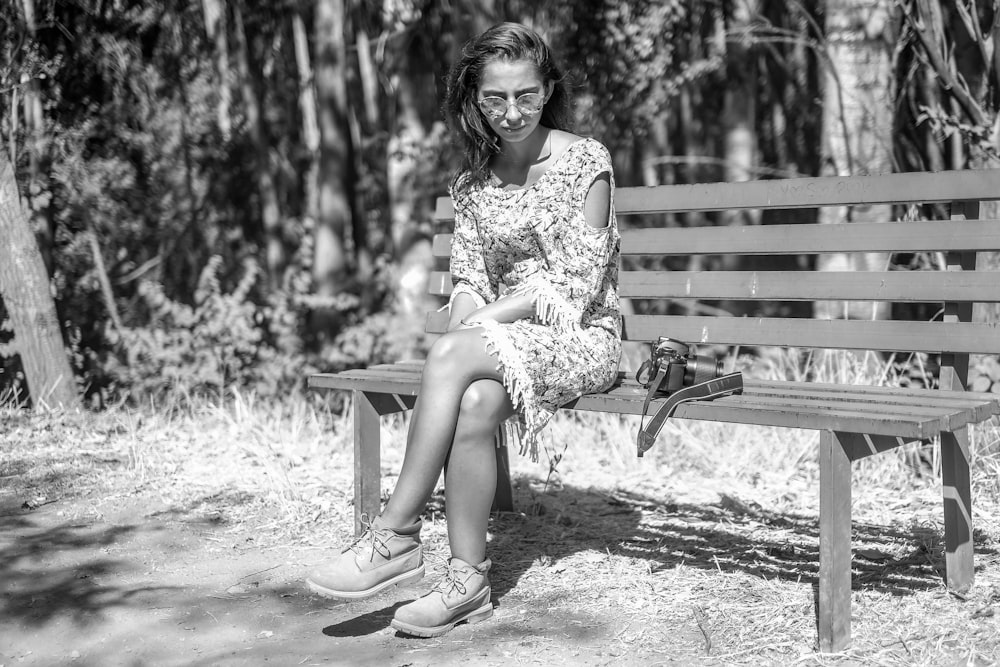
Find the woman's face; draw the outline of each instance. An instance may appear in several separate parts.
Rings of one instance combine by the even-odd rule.
[[[545,84],[534,64],[528,61],[493,60],[485,66],[480,82],[477,99],[480,111],[493,131],[503,142],[522,142],[535,131],[540,121],[542,108],[552,92],[552,86]]]

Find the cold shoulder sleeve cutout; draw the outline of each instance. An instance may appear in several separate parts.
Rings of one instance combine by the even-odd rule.
[[[586,307],[598,296],[608,270],[608,264],[617,245],[617,234],[613,233],[613,182],[610,158],[605,148],[597,144],[599,150],[590,151],[578,163],[578,169],[570,178],[570,186],[565,194],[568,200],[563,205],[568,205],[572,212],[568,224],[553,227],[551,233],[551,249],[537,271],[531,274],[513,291],[517,294],[530,295],[536,307],[540,321],[565,330],[581,324]],[[585,214],[588,195],[593,184],[605,175],[608,183],[606,222],[601,228],[588,224]],[[543,215],[536,224],[547,227],[550,223]]]

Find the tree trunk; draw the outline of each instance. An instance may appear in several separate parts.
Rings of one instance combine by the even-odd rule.
[[[348,258],[346,248],[346,234],[352,225],[352,201],[354,194],[353,148],[348,117],[346,77],[345,7],[343,0],[317,0],[315,11],[314,59],[320,141],[319,208],[315,231],[313,278],[317,293],[324,296],[334,296],[344,289],[348,271]]]
[[[751,180],[756,161],[757,143],[755,128],[756,104],[756,69],[752,53],[743,39],[737,38],[728,42],[726,64],[727,84],[724,95],[723,122],[724,182],[741,182]],[[750,30],[752,21],[757,12],[757,0],[734,3],[729,27],[721,26],[728,34],[740,35]],[[759,211],[742,210],[723,213],[724,223],[728,225],[755,224],[759,218]]]
[[[216,109],[216,121],[223,140],[228,141],[231,134],[231,122],[230,117],[231,95],[228,83],[229,77],[229,54],[225,0],[203,0],[204,22],[207,36],[213,43],[215,66],[218,83]]]
[[[424,162],[422,151],[433,134],[441,130],[435,123],[439,102],[436,95],[427,93],[435,90],[432,38],[416,29],[396,55],[396,60],[389,65],[393,73],[390,90],[396,94],[390,98],[388,107],[394,111],[386,158],[390,230],[394,256],[398,267],[394,288],[396,307],[403,313],[416,316],[434,306],[436,299],[426,294],[429,277],[434,267],[429,239],[419,223],[429,218],[429,201],[421,196],[419,180]],[[392,1],[386,0],[384,10],[388,13]],[[398,30],[403,26],[390,26],[386,28]]]
[[[0,293],[14,330],[13,347],[20,355],[33,405],[53,407],[75,408],[80,405],[74,378],[62,337],[48,276],[35,237],[31,231],[21,204],[12,166],[4,153],[0,150]]]
[[[279,289],[286,260],[282,236],[279,200],[271,168],[270,152],[261,109],[261,102],[255,83],[255,76],[250,65],[249,50],[245,33],[241,6],[242,0],[233,3],[233,26],[241,91],[245,108],[248,129],[256,156],[256,174],[265,242],[269,283],[272,290]]]
[[[892,76],[890,43],[886,36],[890,18],[890,0],[830,0],[826,6],[826,38],[829,57],[824,85],[824,171],[829,175],[845,176],[849,175],[887,173],[892,171]],[[817,262],[818,269],[829,271],[879,271],[888,269],[889,256],[883,253],[821,255]],[[843,302],[818,302],[815,307],[816,316],[822,318],[886,319],[889,305],[883,303]],[[885,222],[891,220],[891,205],[857,207],[827,207],[820,211],[819,220],[821,224],[860,222]]]
[[[320,133],[318,125],[314,77],[306,28],[301,13],[295,12],[292,16],[292,22],[294,49],[299,77],[299,102],[301,114],[303,143],[308,155],[308,166],[304,175],[303,191],[305,199],[304,214],[307,224],[307,229],[313,228],[318,217],[318,185],[319,163]]]
[[[41,90],[37,79],[33,76],[22,85],[27,153],[29,162],[29,177],[27,191],[27,206],[32,228],[35,232],[40,243],[40,252],[46,267],[50,271],[53,263],[52,252],[54,229],[50,217],[38,208],[39,197],[43,189],[42,170],[48,150],[48,138],[45,129]],[[28,36],[34,41],[37,29],[34,0],[23,0],[22,4]]]

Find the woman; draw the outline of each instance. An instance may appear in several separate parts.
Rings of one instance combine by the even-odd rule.
[[[444,576],[428,594],[396,610],[392,626],[407,634],[428,637],[442,635],[460,622],[482,620],[492,615],[486,544],[489,515],[496,484],[495,435],[509,417],[516,423],[522,451],[537,459],[536,437],[558,406],[586,393],[604,390],[616,378],[620,349],[620,321],[617,292],[618,231],[612,204],[613,180],[610,156],[600,143],[565,131],[568,112],[567,87],[547,45],[536,33],[519,24],[503,23],[467,42],[449,77],[445,111],[464,149],[464,162],[450,189],[456,213],[451,259],[453,282],[449,330],[430,349],[411,421],[402,469],[390,500],[360,538],[331,563],[309,575],[312,590],[337,599],[359,599],[423,576],[420,516],[446,461],[446,512],[451,554]]]

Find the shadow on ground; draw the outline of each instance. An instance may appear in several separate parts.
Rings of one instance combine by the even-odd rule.
[[[136,530],[135,526],[97,526],[85,524],[62,524],[46,528],[32,516],[8,509],[0,511],[0,579],[3,596],[0,606],[0,621],[15,619],[38,626],[63,615],[80,624],[91,622],[107,607],[132,605],[140,597],[146,602],[165,588],[158,585],[132,586],[122,585],[119,575],[127,560],[108,557],[105,551],[111,546],[127,538]]]
[[[818,584],[819,546],[818,522],[815,516],[776,512],[723,495],[719,504],[686,504],[619,490],[609,493],[569,486],[538,496],[521,480],[515,480],[515,507],[525,507],[525,512],[500,514],[493,519],[491,554],[495,564],[490,577],[498,599],[514,588],[521,575],[535,562],[553,563],[579,552],[590,551],[648,560],[651,572],[683,566],[715,571],[740,572],[764,578]],[[943,536],[932,527],[914,523],[905,527],[853,522],[852,587],[901,596],[942,586],[944,567]],[[976,556],[997,555],[997,551],[976,540]]]

